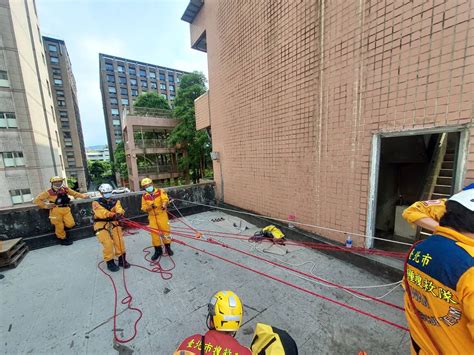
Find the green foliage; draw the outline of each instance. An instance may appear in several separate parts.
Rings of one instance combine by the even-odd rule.
[[[198,72],[182,75],[180,86],[177,93],[173,115],[181,121],[174,129],[167,141],[173,146],[179,145],[183,151],[182,155],[179,159],[178,164],[179,168],[185,173],[187,183],[191,174],[194,182],[196,182],[204,175],[205,168],[210,162],[209,154],[211,150],[211,143],[208,134],[204,131],[196,131],[194,100],[206,92],[206,80],[204,75]]]
[[[115,171],[119,173],[122,179],[128,179],[128,169],[127,165],[125,152],[124,147],[124,142],[119,142],[121,143],[118,143],[114,152],[114,165]]]
[[[109,161],[92,161],[88,160],[88,168],[91,179],[96,185],[103,183],[109,182],[113,180],[112,165]]]
[[[167,100],[162,97],[162,96],[155,92],[146,92],[148,93],[143,93],[137,97],[137,98],[134,102],[134,107],[142,107],[151,108],[164,109],[169,110],[170,108]]]

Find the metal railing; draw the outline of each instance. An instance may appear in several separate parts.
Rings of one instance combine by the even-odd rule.
[[[152,174],[169,173],[173,171],[173,166],[171,165],[155,165],[157,166],[142,167],[138,167],[138,174]]]
[[[173,118],[171,110],[152,108],[131,106],[126,108],[125,107],[125,111],[126,115],[132,115],[148,117],[171,118],[169,119]]]
[[[138,148],[167,148],[168,146],[166,140],[160,139],[137,139],[139,140],[135,140],[135,146]]]

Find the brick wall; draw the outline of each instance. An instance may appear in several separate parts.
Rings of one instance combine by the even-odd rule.
[[[212,93],[210,108],[212,119],[213,150],[220,152],[221,166],[215,163],[217,185],[220,192],[220,168],[224,179],[224,199],[228,203],[263,214],[283,218],[294,213],[298,221],[357,233],[366,233],[371,145],[373,134],[379,133],[462,125],[470,127],[469,153],[466,168],[466,181],[474,181],[474,147],[473,110],[474,74],[474,36],[473,3],[469,1],[322,1],[241,1],[207,0],[193,24],[206,30],[209,67],[209,86]],[[314,229],[325,236],[340,240],[345,238],[343,234],[320,229]]]
[[[205,128],[210,127],[211,124],[209,106],[209,92],[205,93],[195,100],[195,107],[196,125],[196,129],[200,130]]]

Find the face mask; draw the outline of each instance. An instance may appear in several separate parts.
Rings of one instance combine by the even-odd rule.
[[[103,196],[104,198],[109,199],[112,195],[112,193],[104,193]]]
[[[152,186],[150,186],[145,189],[148,193],[152,193],[154,191],[154,187]]]

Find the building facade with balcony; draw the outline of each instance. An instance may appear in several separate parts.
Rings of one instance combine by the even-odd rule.
[[[174,147],[169,147],[167,143],[167,139],[172,130],[178,124],[178,120],[173,118],[170,110],[166,110],[146,108],[131,107],[122,111],[122,118],[124,145],[127,162],[129,186],[132,191],[140,191],[140,182],[143,178],[148,177],[158,184],[163,184],[168,183],[183,175],[178,172],[177,164],[179,151]]]

